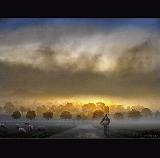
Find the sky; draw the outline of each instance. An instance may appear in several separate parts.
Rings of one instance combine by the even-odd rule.
[[[56,98],[79,98],[79,100],[87,100],[91,102],[101,100],[112,103],[123,104],[143,104],[160,108],[159,98],[160,100],[160,56],[160,20],[156,18],[68,18],[4,18],[0,20],[0,99],[8,98],[8,100],[12,98],[20,99],[25,98],[52,98],[53,100]]]

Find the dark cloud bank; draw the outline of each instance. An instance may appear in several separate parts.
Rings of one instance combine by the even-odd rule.
[[[135,46],[125,50],[117,60],[115,66],[113,70],[109,71],[102,72],[94,71],[96,67],[98,62],[100,62],[99,58],[102,54],[90,55],[86,52],[78,57],[77,61],[66,64],[62,66],[57,62],[56,57],[57,52],[51,48],[44,46],[40,47],[37,51],[39,52],[36,58],[41,58],[41,64],[54,68],[47,71],[34,67],[33,65],[21,63],[13,63],[5,61],[0,60],[0,94],[3,95],[4,94],[10,96],[27,96],[31,97],[36,96],[62,96],[85,95],[87,94],[92,95],[104,95],[117,96],[126,98],[131,97],[133,98],[138,97],[158,97],[160,94],[160,67],[156,66],[159,61],[159,51],[154,46],[150,40],[145,41]],[[78,67],[83,64],[82,68]]]

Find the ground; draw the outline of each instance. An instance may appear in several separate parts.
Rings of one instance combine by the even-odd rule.
[[[111,119],[111,123],[109,127],[109,137],[105,137],[103,133],[103,127],[99,124],[100,120],[61,120],[55,119],[51,120],[37,119],[29,122],[35,127],[41,126],[45,127],[45,131],[40,131],[34,130],[31,132],[26,134],[22,134],[18,133],[18,129],[16,128],[16,124],[18,123],[22,126],[24,126],[24,122],[27,120],[15,120],[11,119],[7,120],[2,120],[1,118],[1,122],[6,122],[7,126],[7,129],[0,128],[0,138],[37,138],[58,139],[98,139],[119,138],[160,138],[160,120],[149,119],[147,120],[122,120],[118,121],[114,120]]]

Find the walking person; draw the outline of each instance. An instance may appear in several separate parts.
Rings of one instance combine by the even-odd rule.
[[[104,117],[104,119],[103,117],[100,123],[103,127],[104,125],[104,135],[107,137],[109,137],[109,128],[110,120],[107,115],[107,113]]]

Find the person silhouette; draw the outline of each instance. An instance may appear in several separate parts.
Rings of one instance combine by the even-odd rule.
[[[100,123],[104,128],[104,135],[108,137],[109,135],[109,129],[110,119],[109,119],[107,114],[105,114],[105,115],[102,119]]]

